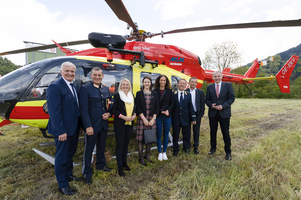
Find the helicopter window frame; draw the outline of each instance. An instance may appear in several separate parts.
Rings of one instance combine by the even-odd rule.
[[[152,84],[154,90],[154,85],[156,80],[158,76],[162,75],[163,74],[150,72],[142,71],[140,73],[140,88],[142,88],[142,81],[145,76],[147,76],[151,77],[152,81]]]
[[[88,84],[93,81],[90,75],[91,71],[94,67],[98,67],[103,71],[104,77],[102,81],[102,84],[108,87],[112,96],[116,93],[118,92],[119,83],[123,78],[127,78],[131,83],[133,89],[133,70],[131,66],[129,65],[113,64],[109,64],[106,62],[97,61],[85,60],[80,60],[79,63],[79,72],[80,86],[87,84]],[[114,79],[113,81],[111,80]]]
[[[25,94],[25,98],[29,100],[42,100],[46,98],[46,91],[49,85],[53,82],[61,78],[60,67],[61,69],[61,64],[67,61],[72,62],[75,66],[76,64],[76,60],[71,60],[63,59],[65,60],[60,60],[56,62],[54,62],[49,65],[42,70],[37,77],[38,77],[36,81],[32,84],[24,94]],[[45,77],[53,76],[54,74],[55,76],[56,77],[49,79],[50,78],[46,78],[46,84],[40,85],[39,84],[42,80],[45,81]],[[58,68],[54,71],[51,71],[55,68]],[[35,95],[34,91],[38,92]]]

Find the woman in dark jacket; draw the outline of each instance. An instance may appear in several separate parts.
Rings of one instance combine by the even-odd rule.
[[[136,117],[135,108],[135,101],[134,97],[132,93],[131,84],[128,79],[123,79],[120,83],[119,88],[119,92],[114,95],[114,103],[111,111],[114,116],[114,128],[117,146],[116,144],[116,156],[118,168],[118,174],[121,176],[125,176],[124,170],[131,171],[127,163],[127,159],[128,147],[133,129],[133,121]]]
[[[166,75],[162,75],[158,76],[155,82],[154,91],[157,93],[159,101],[159,112],[158,116],[156,120],[157,126],[157,140],[158,154],[159,152],[158,159],[159,161],[166,160],[168,160],[166,153],[168,141],[168,135],[170,130],[171,124],[171,109],[173,108],[174,104],[174,98],[169,79]],[[162,123],[163,125],[163,152],[162,154],[161,147],[161,141],[162,127]]]
[[[151,91],[152,85],[152,81],[150,77],[149,76],[145,76],[142,81],[142,90],[137,92],[136,97],[136,112],[138,117],[137,122],[137,138],[138,144],[139,160],[140,164],[146,166],[146,164],[143,157],[143,152],[144,130],[147,129],[156,129],[156,117],[159,111],[159,104],[157,94],[153,91]],[[146,147],[146,158],[148,162],[152,162],[150,159],[149,155],[151,146],[151,144],[147,144]]]

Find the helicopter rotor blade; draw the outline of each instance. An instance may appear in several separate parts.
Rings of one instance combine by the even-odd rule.
[[[253,28],[259,28],[278,27],[282,27],[297,26],[301,26],[301,19],[297,20],[293,20],[279,21],[259,22],[248,23],[232,24],[221,25],[207,26],[190,28],[178,29],[161,33],[157,33],[153,35],[158,35],[176,33],[180,33],[197,31],[216,30],[230,29],[234,29]]]
[[[36,47],[33,47],[21,49],[4,52],[2,52],[1,51],[0,56],[11,54],[23,53],[27,52],[31,52],[41,50],[53,48],[59,47],[55,44],[47,44],[49,45],[44,45]],[[87,40],[79,40],[77,41],[66,42],[58,43],[58,44],[62,46],[70,46],[75,45],[86,44],[90,42]]]
[[[109,6],[113,11],[118,18],[123,21],[129,24],[129,26],[135,31],[133,32],[138,32],[138,30],[135,24],[131,18],[131,17],[128,12],[123,3],[121,0],[105,0]]]

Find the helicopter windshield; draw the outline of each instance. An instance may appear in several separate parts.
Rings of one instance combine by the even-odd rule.
[[[42,61],[34,63],[30,65],[25,66],[11,72],[0,78],[0,102],[2,102],[6,100],[11,100],[15,99],[25,91],[25,90],[34,79],[41,67],[45,66],[46,63],[51,61],[47,60],[46,61]]]

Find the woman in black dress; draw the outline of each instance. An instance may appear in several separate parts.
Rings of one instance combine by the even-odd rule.
[[[139,156],[139,160],[140,164],[146,166],[143,156],[144,129],[156,129],[156,117],[159,111],[159,106],[157,94],[153,91],[151,90],[152,86],[152,81],[150,77],[149,76],[145,76],[142,81],[142,87],[141,91],[138,91],[136,95],[136,112],[138,117],[137,122],[137,136]],[[150,159],[149,155],[151,146],[151,144],[147,144],[146,147],[146,158],[148,162],[152,162]]]

